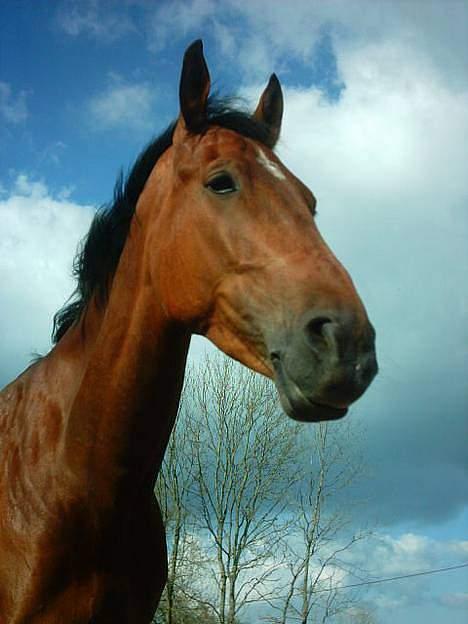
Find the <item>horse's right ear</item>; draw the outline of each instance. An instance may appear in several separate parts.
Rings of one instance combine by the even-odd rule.
[[[207,122],[207,101],[210,88],[210,77],[203,53],[203,45],[201,40],[196,40],[187,49],[184,56],[179,89],[180,107],[181,114],[186,127],[190,131],[196,132],[203,128]]]

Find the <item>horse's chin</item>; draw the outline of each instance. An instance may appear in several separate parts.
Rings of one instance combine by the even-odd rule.
[[[280,360],[274,359],[273,364],[275,371],[274,381],[277,388],[281,404],[286,414],[293,419],[302,422],[317,422],[333,420],[337,420],[345,416],[348,410],[348,407],[339,407],[325,404],[308,397],[299,387],[287,374]]]
[[[339,408],[314,402],[304,397],[298,400],[280,391],[279,394],[282,407],[288,416],[295,420],[303,422],[320,422],[340,419],[346,415],[348,408]]]

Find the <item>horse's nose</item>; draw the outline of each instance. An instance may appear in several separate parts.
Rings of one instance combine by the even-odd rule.
[[[378,370],[375,349],[375,331],[367,319],[363,322],[358,322],[354,315],[347,312],[329,311],[314,314],[305,321],[304,330],[307,342],[314,354],[316,359],[324,365],[332,367],[341,379],[341,394],[351,396],[358,396],[362,394],[375,376]]]
[[[377,372],[377,364],[375,350],[375,332],[364,311],[317,310],[309,311],[287,330],[271,334],[268,339],[271,362],[275,372],[275,380],[283,407],[290,416],[298,420],[313,421],[336,419],[344,416],[350,404],[360,397],[369,385]]]

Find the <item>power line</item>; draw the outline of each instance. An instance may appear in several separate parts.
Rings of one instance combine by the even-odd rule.
[[[403,575],[378,579],[351,584],[322,589],[315,590],[311,593],[318,593],[335,591],[363,586],[383,583],[403,579],[440,573],[463,568],[468,567],[468,562],[462,564],[441,568]]]

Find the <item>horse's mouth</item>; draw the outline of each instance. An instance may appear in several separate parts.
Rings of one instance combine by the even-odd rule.
[[[287,415],[295,420],[306,422],[316,422],[341,419],[347,412],[349,408],[338,407],[326,404],[316,401],[312,398],[307,397],[304,393],[288,374],[279,356],[273,353],[271,360],[275,373],[274,379],[279,395],[282,406]]]

